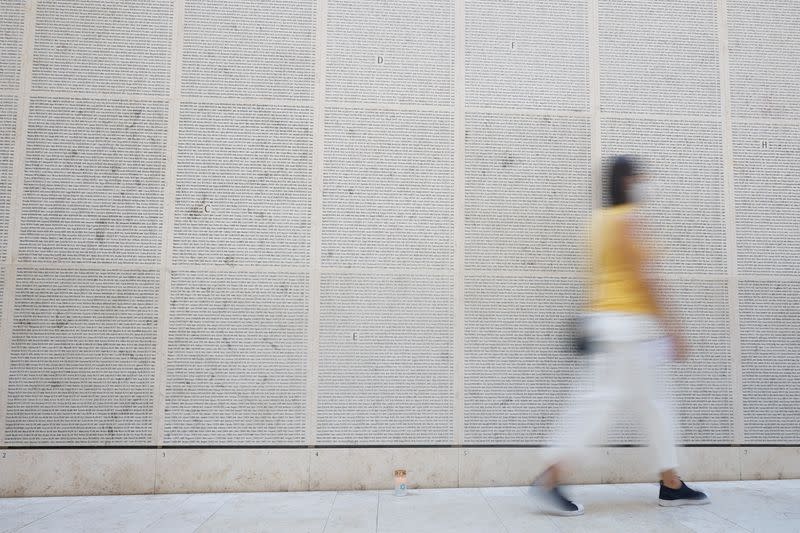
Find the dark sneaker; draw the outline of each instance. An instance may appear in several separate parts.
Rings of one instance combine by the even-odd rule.
[[[659,505],[664,506],[702,505],[710,503],[710,499],[705,493],[691,489],[682,480],[680,489],[673,489],[666,486],[661,481],[659,497]]]
[[[558,486],[548,489],[540,485],[535,484],[530,486],[529,491],[532,496],[538,501],[542,510],[546,513],[563,516],[574,516],[581,515],[585,512],[583,506],[575,503],[565,497]]]

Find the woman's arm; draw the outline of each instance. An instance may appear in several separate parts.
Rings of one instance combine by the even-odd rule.
[[[661,290],[661,284],[649,274],[648,267],[649,258],[644,244],[638,235],[634,217],[626,217],[621,223],[622,240],[621,238],[622,252],[631,265],[634,265],[633,272],[640,284],[646,292],[654,313],[675,344],[676,357],[681,360],[688,355],[688,347],[684,339],[679,323],[673,318],[661,296],[665,292]]]

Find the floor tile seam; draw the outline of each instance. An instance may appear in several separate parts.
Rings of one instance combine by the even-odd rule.
[[[159,472],[158,457],[158,453],[153,453],[153,489],[152,494],[158,494],[158,477]]]
[[[152,521],[146,524],[140,531],[143,532],[156,523],[172,512],[177,511],[177,508],[171,507],[162,512],[162,513]],[[178,504],[178,508],[182,506],[192,497],[192,494],[187,494],[185,498]]]
[[[375,518],[375,533],[378,533],[379,524],[379,520],[381,493],[380,491],[376,491],[377,501],[376,511]]]
[[[733,521],[724,516],[716,514],[705,506],[703,507],[689,507],[703,513],[708,514],[718,519],[721,519],[741,531],[753,531],[744,527],[744,526]],[[674,511],[680,509],[675,507],[661,507],[656,499],[653,504],[656,505],[656,509],[659,511]],[[632,484],[619,484],[620,490],[628,494],[632,495],[636,492],[625,490]],[[692,527],[683,523],[679,517],[676,519],[683,525],[687,527]],[[713,500],[709,505],[713,506]],[[736,483],[734,482],[722,482],[725,483]]]
[[[724,521],[734,526],[738,530],[751,532],[754,531],[724,516],[716,514],[710,509],[702,508],[698,508],[698,510],[704,513],[711,515]],[[708,505],[713,507],[713,501]]]
[[[653,517],[658,517],[663,513],[668,513],[676,508],[669,508],[660,506],[658,502],[658,498],[653,498],[648,495],[641,499],[636,498],[641,495],[634,490],[630,485],[639,484],[650,485],[653,483],[647,482],[642,483],[605,483],[599,484],[605,487],[612,487],[615,492],[620,496],[625,497],[624,501],[632,500],[633,502],[642,504],[642,509],[635,511],[629,511],[622,516],[629,519],[637,519],[641,513],[652,513]],[[676,522],[683,525],[677,518]]]
[[[36,522],[48,517],[65,509],[70,506],[82,501],[88,498],[86,497],[78,497],[77,499],[62,506],[56,509],[17,528],[13,529],[5,530],[8,531],[20,531],[24,528],[28,527]]]
[[[214,511],[211,515],[210,515],[200,524],[195,528],[193,533],[197,532],[210,520],[228,503],[233,499],[233,495],[224,499]]]
[[[518,486],[517,489],[522,495],[525,500],[530,502],[534,505],[541,515],[545,516],[550,523],[555,527],[557,531],[562,532],[564,531],[555,520],[553,516],[548,513],[544,512],[538,501],[535,498],[531,497],[530,492],[533,487],[533,484],[525,486]]]
[[[325,532],[334,508],[336,500],[339,494],[339,491],[336,491],[332,500],[329,511],[324,524],[322,533],[326,533]]]
[[[743,481],[743,449],[740,448],[739,451],[738,456],[739,476],[738,481]]]
[[[618,492],[628,495],[634,496],[640,494],[632,487],[629,486],[634,484],[621,483],[623,484],[613,484]],[[652,485],[652,488],[656,493],[660,485],[650,483],[640,483],[643,484]],[[657,504],[658,502],[656,497],[653,502]],[[638,485],[639,483],[635,483]]]
[[[483,488],[478,488],[479,492],[489,508],[501,525],[506,533],[511,533],[505,523],[494,508],[484,492]]]
[[[36,497],[31,498],[38,501],[32,501],[20,503],[20,504],[16,506],[7,510],[21,511],[27,507],[38,505],[54,497],[42,496],[36,496]],[[25,496],[21,499],[27,499]]]

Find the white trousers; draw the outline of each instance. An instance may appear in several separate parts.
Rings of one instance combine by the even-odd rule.
[[[559,459],[576,459],[582,455],[587,446],[599,443],[614,413],[622,409],[632,410],[638,414],[648,433],[651,446],[655,454],[659,472],[677,467],[671,408],[657,380],[657,365],[670,355],[670,347],[667,340],[654,338],[655,327],[651,316],[603,312],[593,314],[589,322],[590,333],[596,343],[592,364],[594,386],[591,392],[574,398],[572,408],[564,420],[567,424],[565,448]]]

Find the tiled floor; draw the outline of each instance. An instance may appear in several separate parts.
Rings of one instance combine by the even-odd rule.
[[[661,509],[656,503],[657,487],[652,484],[600,485],[571,487],[571,495],[586,506],[586,515],[579,517],[552,517],[541,514],[523,488],[443,489],[413,491],[405,498],[395,497],[391,491],[275,493],[122,496],[0,499],[0,531],[97,532],[281,532],[356,533],[365,532],[452,533],[571,532],[735,532],[739,531],[780,532],[800,532],[800,480],[777,481],[712,482],[695,484],[708,490],[713,500],[709,506]]]

